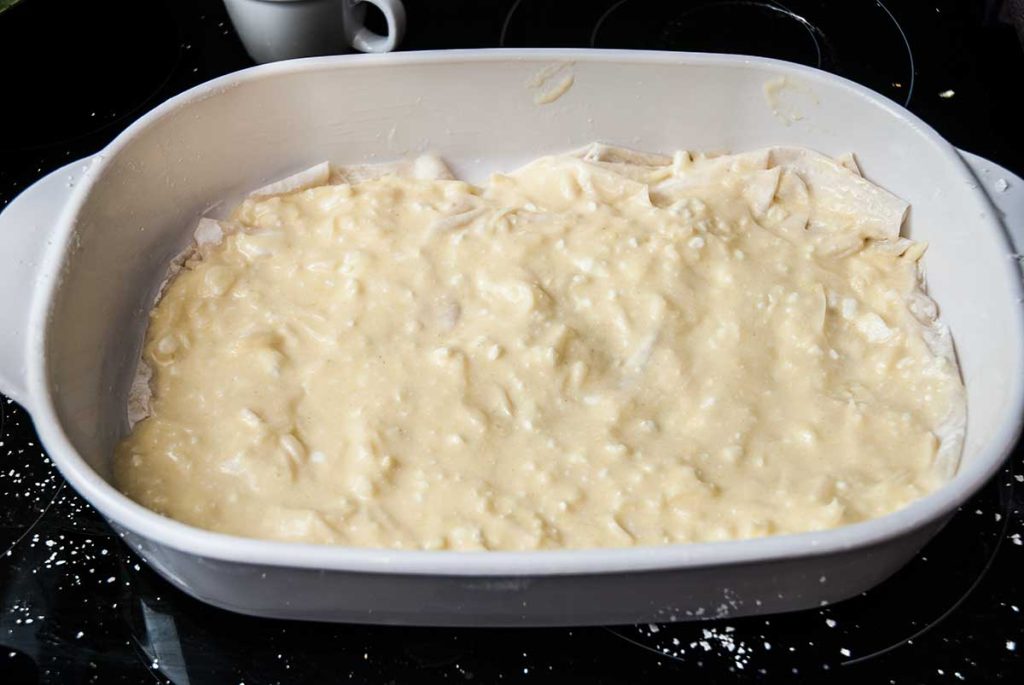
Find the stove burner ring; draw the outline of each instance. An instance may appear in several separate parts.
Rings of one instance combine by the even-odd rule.
[[[825,4],[817,0],[681,0],[675,3],[657,3],[646,0],[596,0],[584,3],[547,3],[542,0],[514,0],[502,24],[499,41],[502,46],[541,47],[545,46],[647,49],[756,55],[800,63],[844,76],[907,106],[912,96],[915,78],[915,59],[903,28],[882,0],[864,0]]]
[[[499,47],[507,47],[507,39],[509,28],[513,18],[523,1],[524,0],[515,0],[507,13],[503,22],[501,32],[499,36]]]
[[[758,33],[779,42],[779,33],[787,34],[787,38],[799,40],[813,51],[814,56],[809,62],[820,69],[831,61],[831,57],[827,60],[828,47],[827,40],[821,30],[801,15],[787,7],[772,0],[727,0],[723,2],[706,2],[689,8],[678,14],[663,30],[659,39],[668,46],[681,45],[701,48],[699,31],[711,29],[720,29],[724,26],[745,26],[756,25]],[[591,47],[596,47],[601,29],[612,15],[630,0],[618,0],[600,16],[591,33],[589,42]],[[750,44],[750,35],[742,36],[743,43],[737,46],[740,50]],[[770,24],[771,31],[765,30],[765,24]],[[694,46],[695,38],[699,44]]]
[[[912,96],[914,87],[916,72],[917,72],[912,48],[905,32],[896,18],[882,0],[876,0],[877,5],[889,18],[899,33],[905,47],[909,64],[909,81],[906,96],[903,102],[904,107],[908,107]]]
[[[1014,517],[1014,467],[1008,464],[1000,478],[980,492],[949,525],[896,576],[858,597],[818,610],[701,622],[611,627],[606,630],[631,645],[684,665],[700,667],[700,661],[735,662],[740,668],[759,668],[783,673],[800,665],[810,652],[826,669],[863,663],[912,643],[946,620],[973,594],[987,575],[1006,540]],[[946,590],[937,596],[932,584],[911,581],[933,573],[935,568],[952,568],[965,553],[972,561],[945,580]]]

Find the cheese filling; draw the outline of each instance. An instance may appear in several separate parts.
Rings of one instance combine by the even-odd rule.
[[[203,528],[251,537],[387,548],[516,550],[607,547],[734,539],[830,528],[891,513],[939,486],[955,467],[963,432],[963,390],[947,333],[921,288],[918,263],[924,247],[897,236],[907,206],[845,165],[808,151],[781,148],[725,157],[641,155],[594,146],[577,154],[542,158],[512,174],[495,174],[486,186],[407,174],[249,197],[214,239],[202,239],[153,310],[141,360],[152,376],[146,413],[116,450],[115,481],[128,496],[162,514]]]

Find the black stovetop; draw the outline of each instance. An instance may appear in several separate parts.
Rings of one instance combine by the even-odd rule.
[[[777,616],[681,624],[533,630],[387,628],[315,624],[248,618],[205,606],[175,590],[138,560],[52,467],[38,443],[28,415],[10,400],[0,400],[0,683],[219,683],[513,681],[559,682],[848,682],[852,683],[1021,682],[1024,678],[1024,464],[1019,452],[910,565],[879,587],[857,598],[822,609]],[[858,80],[913,110],[954,143],[1024,174],[1024,52],[1012,22],[1016,1],[920,0],[578,0],[406,1],[410,27],[403,49],[560,46],[748,52],[810,64]],[[170,96],[215,76],[250,65],[218,0],[25,0],[0,14],[0,207],[52,168],[96,152],[133,120]]]

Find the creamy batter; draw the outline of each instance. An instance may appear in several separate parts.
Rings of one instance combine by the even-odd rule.
[[[133,499],[167,516],[204,528],[252,537],[389,548],[517,550],[624,546],[742,538],[829,528],[886,514],[935,489],[956,466],[963,426],[963,392],[949,338],[920,285],[918,261],[925,246],[898,237],[907,205],[861,177],[851,159],[840,163],[809,151],[781,148],[725,157],[640,155],[596,145],[576,154],[542,158],[515,173],[494,175],[485,187],[410,172],[351,183],[323,169],[315,187],[275,194],[275,188],[248,198],[228,221],[209,227],[152,312],[142,358],[153,397],[115,457],[117,485]]]

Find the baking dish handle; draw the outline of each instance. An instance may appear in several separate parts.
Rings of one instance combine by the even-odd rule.
[[[91,157],[68,164],[51,172],[18,195],[0,214],[0,291],[3,295],[3,304],[0,308],[0,392],[23,405],[27,405],[27,356],[26,341],[30,306],[34,291],[33,285],[44,253],[48,246],[57,221],[73,188],[91,164]]]
[[[1015,253],[1024,254],[1024,179],[1004,167],[972,153],[961,150],[960,154],[968,164],[981,186],[1001,215],[1001,219],[1013,244]]]

